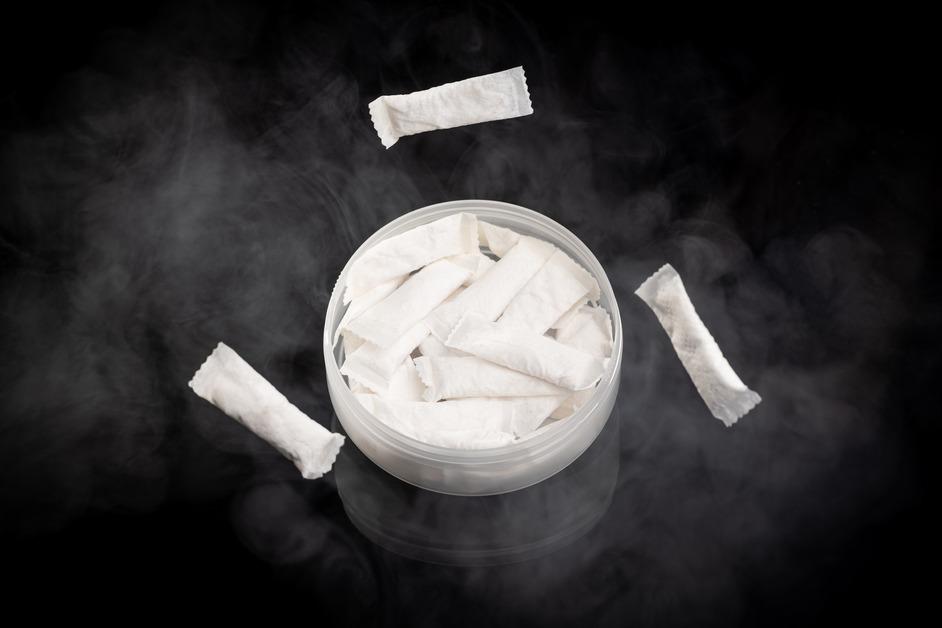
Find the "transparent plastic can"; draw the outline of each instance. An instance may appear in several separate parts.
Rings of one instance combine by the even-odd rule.
[[[326,375],[330,397],[338,419],[348,437],[366,457],[390,474],[420,488],[447,494],[468,496],[501,494],[531,486],[556,474],[574,461],[593,443],[610,417],[618,392],[623,347],[621,318],[613,290],[603,268],[589,249],[569,230],[542,214],[517,205],[489,200],[458,200],[431,205],[408,213],[390,222],[367,239],[353,255],[340,274],[328,304],[323,340]],[[342,343],[333,344],[334,333],[346,309],[342,301],[347,272],[353,261],[378,242],[423,224],[460,212],[474,213],[478,218],[552,243],[589,271],[600,285],[600,305],[610,313],[613,327],[613,353],[594,393],[578,411],[563,420],[556,421],[532,434],[501,447],[473,450],[458,450],[426,444],[396,431],[372,415],[357,401],[339,370],[343,357]]]

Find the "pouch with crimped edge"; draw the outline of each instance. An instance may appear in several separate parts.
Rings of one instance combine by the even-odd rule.
[[[407,401],[419,401],[424,400],[426,393],[426,387],[419,376],[416,365],[411,357],[407,357],[392,375],[388,388],[381,396],[388,399]]]
[[[483,432],[502,432],[521,437],[535,430],[552,412],[562,400],[562,396],[547,396],[500,398],[468,398],[434,402],[418,402],[389,400],[374,395],[356,396],[369,412],[393,427],[412,435],[418,435],[420,441],[423,434],[436,433],[459,430],[465,431],[476,430]]]
[[[545,333],[551,326],[557,320],[575,304],[586,299],[595,300],[599,299],[599,285],[592,275],[558,248],[539,270],[514,297],[507,306],[500,319],[501,321],[526,327],[538,333]]]
[[[419,344],[429,333],[427,326],[421,322],[415,325],[388,347],[384,348],[368,342],[364,343],[347,357],[340,369],[341,373],[353,378],[377,392],[384,393],[388,391],[391,379],[396,371]]]
[[[472,273],[469,277],[463,284],[465,287],[476,281],[486,273],[496,262],[482,252],[478,252],[454,256],[446,259],[451,262],[468,269]]]
[[[504,71],[470,78],[406,94],[384,95],[369,103],[369,111],[375,129],[384,147],[389,148],[401,137],[438,129],[444,129],[490,121],[512,118],[528,115],[533,112],[523,68],[519,66]]]
[[[605,360],[611,356],[614,346],[610,316],[605,309],[597,306],[581,305],[567,323],[556,331],[556,339],[560,342]],[[559,419],[569,416],[581,407],[594,394],[594,387],[585,390],[577,391],[568,396],[553,413],[550,418]]]
[[[550,243],[530,237],[521,237],[518,243],[477,281],[472,284],[454,298],[436,308],[425,320],[432,333],[442,340],[446,338],[462,315],[469,312],[479,314],[492,321],[498,318],[513,298],[538,271],[554,251],[555,247]]]
[[[477,220],[473,214],[461,213],[442,218],[380,241],[352,262],[347,274],[343,303],[348,303],[382,283],[408,274],[439,259],[456,255],[479,252]]]
[[[697,313],[676,270],[670,264],[666,264],[641,284],[636,293],[652,310],[667,333],[678,356],[711,413],[728,427],[732,425],[761,401],[761,397],[745,385],[732,368]]]
[[[417,433],[409,426],[395,418],[390,411],[374,413],[374,401],[377,397],[372,394],[357,394],[357,398],[367,411],[377,416],[377,418],[399,433],[430,445],[454,449],[478,450],[504,446],[514,441],[515,437],[512,433],[499,431],[475,429],[461,430],[440,430]]]
[[[478,224],[480,245],[489,249],[492,253],[498,257],[502,257],[519,242],[520,234],[508,228],[497,226],[482,220],[478,220]]]
[[[344,331],[341,335],[343,348],[345,356],[349,356],[365,343],[363,339],[349,331]]]
[[[474,397],[519,397],[549,395],[567,395],[571,392],[546,381],[493,363],[474,356],[466,357],[420,357],[415,359],[415,366],[422,382],[425,386],[424,400],[429,401]]]
[[[384,282],[376,286],[357,298],[352,300],[349,305],[337,327],[334,334],[334,343],[335,345],[345,330],[348,323],[368,309],[385,298],[400,286],[407,277],[407,274]]]
[[[457,350],[446,347],[443,342],[433,335],[429,334],[418,344],[418,349],[422,356],[429,357],[450,357],[467,356],[468,354]]]
[[[426,266],[411,276],[401,285],[386,297],[363,312],[347,324],[347,329],[358,336],[381,347],[388,347],[441,303],[470,277],[472,272],[465,267],[454,263],[446,259],[441,259]]]
[[[266,441],[295,464],[305,479],[317,479],[330,470],[344,441],[343,435],[332,433],[303,413],[227,345],[220,342],[196,372],[189,383],[190,388],[198,395],[211,403]]]
[[[445,345],[547,381],[569,390],[580,390],[592,387],[600,379],[606,363],[601,359],[561,343],[556,340],[517,326],[492,322],[477,314],[469,313],[461,318],[446,341]]]
[[[608,311],[601,307],[597,306],[582,305],[566,323],[555,332],[555,338],[563,343],[596,356],[606,358],[612,355],[613,339],[611,319]]]

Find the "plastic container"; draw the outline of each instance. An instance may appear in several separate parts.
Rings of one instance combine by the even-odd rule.
[[[623,346],[620,314],[611,285],[603,269],[593,254],[574,234],[544,215],[517,205],[487,200],[460,200],[431,205],[406,214],[384,226],[365,241],[346,264],[335,286],[327,309],[323,341],[328,389],[335,412],[346,433],[363,454],[388,473],[410,484],[429,490],[452,495],[493,495],[517,490],[540,482],[566,468],[592,444],[608,420],[618,393]],[[576,413],[512,443],[498,448],[475,450],[458,450],[429,445],[397,432],[372,415],[357,401],[339,370],[342,359],[342,343],[333,344],[333,336],[346,308],[341,301],[350,263],[379,241],[426,223],[460,212],[474,213],[480,219],[553,243],[589,271],[599,283],[601,294],[600,303],[611,315],[614,344],[612,357],[592,396]]]
[[[344,509],[353,525],[369,540],[389,551],[411,559],[440,564],[466,566],[504,564],[525,561],[552,553],[572,544],[584,543],[582,550],[576,549],[574,555],[591,553],[594,540],[581,538],[604,517],[610,506],[617,485],[620,459],[619,408],[616,404],[610,418],[593,444],[566,468],[545,480],[527,488],[507,493],[472,498],[443,494],[418,488],[395,478],[371,462],[354,445],[341,448],[332,472]],[[344,431],[335,418],[333,431]]]

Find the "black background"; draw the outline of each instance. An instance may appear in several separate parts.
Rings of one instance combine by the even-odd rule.
[[[386,6],[360,3],[198,4],[4,7],[0,243],[2,307],[0,499],[6,605],[47,613],[148,616],[161,612],[296,613],[313,624],[784,625],[838,621],[908,621],[931,606],[939,548],[931,505],[940,311],[931,251],[937,239],[939,98],[931,21],[920,15],[832,15],[793,6],[752,15],[650,8],[483,4]],[[377,227],[412,208],[457,198],[489,198],[523,204],[561,221],[597,253],[616,290],[625,329],[625,362],[619,406],[621,460],[616,498],[600,524],[571,547],[531,563],[489,568],[448,568],[407,561],[371,545],[348,522],[331,478],[304,483],[291,465],[188,390],[185,382],[217,341],[225,340],[313,418],[331,423],[319,334],[333,282],[350,253]],[[659,328],[631,291],[665,260],[678,268],[699,311],[739,374],[765,401],[729,431],[708,415]],[[370,125],[365,105],[379,94],[401,93],[523,64],[536,111],[533,116],[406,138],[385,152]]]

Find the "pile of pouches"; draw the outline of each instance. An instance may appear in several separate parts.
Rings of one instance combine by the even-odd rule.
[[[548,420],[567,418],[588,398],[604,371],[613,346],[611,321],[607,311],[598,305],[599,287],[593,276],[553,244],[478,220],[473,214],[463,213],[442,218],[380,242],[354,261],[347,272],[344,300],[350,305],[337,330],[337,339],[342,338],[345,358],[340,370],[361,403],[379,419],[403,434],[431,444],[459,448],[495,447],[532,433]]]

